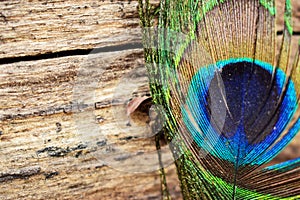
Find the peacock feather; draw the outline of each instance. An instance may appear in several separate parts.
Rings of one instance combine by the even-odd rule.
[[[154,14],[148,1],[139,1],[141,22],[144,28],[144,50],[153,102],[164,107],[159,112],[166,118],[165,129],[165,136],[169,142],[173,153],[184,199],[243,199],[300,199],[300,158],[267,167],[264,166],[286,147],[300,129],[299,107],[300,87],[300,73],[299,48],[293,60],[289,57],[293,28],[291,18],[291,2],[286,0],[285,6],[283,38],[277,51],[276,9],[274,0],[160,0],[158,19],[151,18]]]

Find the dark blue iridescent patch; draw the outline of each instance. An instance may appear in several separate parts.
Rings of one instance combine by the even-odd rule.
[[[296,94],[293,82],[290,79],[285,89],[286,75],[281,69],[275,69],[270,64],[247,58],[237,58],[218,62],[214,65],[200,68],[191,81],[186,101],[186,106],[182,107],[183,118],[184,122],[198,146],[215,156],[225,159],[238,165],[255,164],[261,164],[278,153],[278,149],[283,145],[285,146],[292,138],[292,133],[273,147],[271,149],[269,145],[275,142],[283,131],[290,120],[296,109],[297,101]],[[259,159],[254,160],[259,155]]]

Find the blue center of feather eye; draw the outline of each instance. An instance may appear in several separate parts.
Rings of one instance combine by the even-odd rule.
[[[200,68],[191,81],[187,95],[186,104],[182,109],[183,119],[194,140],[198,146],[213,155],[239,165],[252,164],[259,164],[265,162],[261,160],[253,160],[255,156],[263,153],[280,135],[289,121],[295,110],[297,104],[297,100],[294,85],[290,80],[285,88],[286,76],[283,71],[263,62],[246,58],[239,58],[222,61],[210,66]]]

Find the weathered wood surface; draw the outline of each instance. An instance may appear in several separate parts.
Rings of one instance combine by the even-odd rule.
[[[73,1],[69,0],[65,1],[62,0],[40,1],[35,0],[31,1],[20,1],[1,1],[0,25],[1,33],[0,41],[1,46],[0,57],[11,57],[33,55],[72,49],[86,49],[116,45],[140,41],[139,21],[137,19],[137,1],[111,1],[107,0],[101,1],[90,0],[86,1]]]
[[[48,198],[85,199],[94,195],[98,196],[98,199],[142,199],[157,198],[159,194],[159,177],[156,169],[146,173],[136,174],[132,172],[143,172],[143,170],[125,168],[116,165],[119,160],[125,159],[132,154],[140,153],[155,152],[155,146],[152,138],[138,139],[147,135],[147,126],[146,119],[139,119],[148,115],[142,114],[131,121],[131,126],[127,125],[125,105],[128,100],[133,97],[135,93],[148,94],[147,82],[144,68],[142,64],[142,50],[131,50],[97,54],[92,56],[74,56],[49,60],[33,61],[1,65],[1,93],[3,97],[1,103],[1,114],[3,119],[1,123],[1,168],[0,181],[2,182],[0,191],[1,197],[6,199],[31,198],[43,199]],[[96,80],[97,86],[93,103],[84,108],[78,101],[77,93],[87,96],[93,91],[84,86],[88,79]],[[120,87],[126,83],[126,75],[135,72],[135,82],[140,84],[124,93]],[[143,160],[143,156],[137,163],[131,162],[130,167],[151,167],[156,159]],[[84,125],[100,127],[98,134],[89,136],[89,128]],[[34,173],[28,174],[13,172],[17,170],[21,170],[24,168]],[[123,148],[124,153],[120,154],[117,152],[111,155],[111,151]],[[104,66],[103,58],[105,58],[105,66],[104,70],[97,70]],[[88,74],[80,74],[86,67]],[[90,112],[88,108],[96,108],[95,112]],[[90,120],[92,115],[95,119],[95,124]],[[95,70],[89,71],[92,64]],[[114,160],[106,160],[111,156]],[[170,170],[174,175],[174,167]],[[172,186],[177,187],[174,180]],[[27,176],[31,178],[23,180]]]
[[[147,80],[143,63],[143,52],[135,45],[141,42],[139,24],[137,16],[137,1],[57,1],[59,0],[47,1],[23,0],[25,1],[0,1],[0,62],[0,118],[0,199],[159,199],[160,191],[160,184],[155,155],[155,145],[149,129],[149,116],[141,111],[134,114],[129,125],[125,107],[127,102],[134,96],[141,96],[149,94]],[[169,186],[174,199],[180,199],[179,187],[174,166],[168,167]],[[295,31],[300,32],[300,3],[294,0],[295,8]],[[284,158],[293,156],[299,145],[296,140],[283,154]],[[91,50],[98,47],[98,53],[83,55],[76,50]],[[37,55],[56,52],[58,57],[41,57]],[[278,20],[279,27],[282,27],[282,20]],[[28,61],[15,62],[19,59]]]
[[[63,50],[80,49],[87,49],[140,42],[140,35],[137,8],[137,1],[120,0],[116,1],[105,0],[101,1],[90,0],[86,1],[56,0],[47,1],[27,0],[0,1],[0,27],[1,31],[0,38],[0,58],[15,57],[42,54],[52,52],[58,52]],[[294,20],[296,31],[300,31],[299,5],[299,1],[293,0],[295,17]],[[278,13],[282,17],[283,7],[283,0],[278,0]],[[278,24],[279,30],[282,30],[283,18],[279,17]]]

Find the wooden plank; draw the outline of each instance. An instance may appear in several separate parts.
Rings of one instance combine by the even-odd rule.
[[[92,49],[98,47],[104,47],[123,44],[141,42],[141,37],[137,9],[137,1],[121,0],[114,1],[106,0],[100,1],[92,0],[75,2],[70,0],[65,1],[59,0],[44,1],[30,0],[22,1],[0,1],[1,10],[0,15],[0,58],[7,58],[32,55],[37,55],[52,52],[56,52],[80,49]],[[300,32],[300,24],[299,11],[300,3],[294,0],[294,23],[296,32]],[[284,0],[278,0],[278,11],[279,15],[278,22],[278,29],[282,30],[283,19],[282,16]]]
[[[47,198],[68,199],[85,199],[90,198],[113,199],[157,199],[160,194],[157,158],[153,137],[150,137],[149,118],[146,113],[140,112],[134,115],[129,126],[126,111],[126,104],[132,97],[145,95],[149,93],[146,73],[140,49],[124,51],[42,60],[1,65],[1,100],[1,111],[2,119],[0,125],[1,134],[0,163],[0,199],[43,199]],[[179,187],[176,178],[174,166],[170,167],[169,172],[173,197],[179,198]],[[92,91],[93,95],[89,96]]]
[[[137,11],[137,1],[112,1],[108,0],[102,1],[91,0],[85,1],[70,1],[54,0],[48,1],[27,0],[23,1],[0,1],[1,10],[0,15],[0,27],[1,31],[0,38],[0,58],[42,54],[49,52],[55,52],[64,50],[81,49],[91,49],[97,47],[102,47],[134,42],[140,41],[140,33],[138,16]]]
[[[67,112],[68,108],[74,104],[73,100],[73,87],[75,84],[79,85],[78,81],[84,81],[88,78],[95,81],[101,81],[100,91],[108,93],[109,91],[122,75],[127,73],[131,70],[142,64],[142,50],[137,49],[135,50],[121,51],[80,56],[72,56],[54,59],[42,60],[0,65],[0,69],[1,77],[0,81],[1,97],[0,103],[1,109],[0,117],[6,117],[18,115],[35,115],[42,111],[49,112]],[[86,69],[89,74],[81,75]],[[99,94],[104,101],[104,94]],[[144,85],[148,85],[145,81]],[[101,101],[101,99],[95,101]]]
[[[102,156],[110,156],[109,149],[121,147],[126,152],[132,152],[137,149],[145,154],[149,151],[154,150],[155,146],[153,140],[145,139],[130,139],[128,136],[130,130],[137,130],[142,129],[137,127],[130,127],[126,130],[117,129],[115,128],[120,121],[113,121],[109,120],[110,108],[105,108],[100,111],[104,120],[100,125],[104,129],[107,141],[102,140],[103,136],[99,135],[95,141],[89,140],[81,136],[76,135],[76,126],[72,115],[64,113],[47,116],[41,116],[24,119],[18,119],[12,120],[2,123],[1,127],[9,133],[1,136],[1,148],[0,199],[87,199],[96,196],[100,199],[157,199],[160,193],[159,184],[159,180],[157,171],[151,171],[137,174],[123,169],[117,168],[106,160],[99,159]],[[178,184],[173,166],[169,170],[169,175],[171,178],[171,187],[174,195],[178,196]],[[140,167],[142,163],[146,163],[150,165],[153,160],[145,160],[141,159],[136,164]],[[32,174],[18,173],[13,171],[24,171],[24,167],[29,171],[33,171]],[[58,123],[61,124],[61,129],[56,128]],[[120,157],[120,154],[114,154],[115,158]],[[128,167],[135,167],[133,163]],[[141,130],[135,134],[143,133]],[[127,138],[127,140],[121,138]]]

